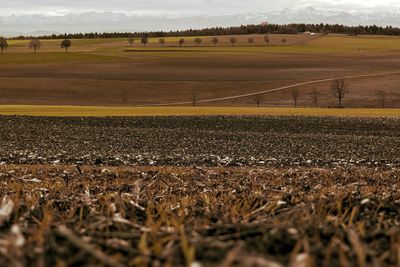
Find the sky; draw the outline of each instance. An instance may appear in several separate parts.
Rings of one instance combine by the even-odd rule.
[[[249,12],[266,12],[278,10],[285,8],[301,8],[311,6],[319,8],[350,11],[348,10],[375,9],[387,9],[400,8],[400,0],[352,0],[348,1],[342,0],[331,1],[323,0],[10,0],[0,0],[0,16],[31,14],[62,15],[72,13],[80,13],[90,11],[104,11],[123,12],[129,14],[150,14],[155,15],[159,14],[180,15],[208,14],[215,15],[231,14]]]

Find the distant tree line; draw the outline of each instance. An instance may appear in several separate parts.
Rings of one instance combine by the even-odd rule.
[[[335,24],[320,24],[288,24],[284,25],[274,24],[244,25],[236,27],[219,27],[200,29],[199,30],[193,29],[178,31],[173,31],[129,32],[81,33],[61,34],[57,34],[42,36],[38,37],[41,39],[82,39],[105,38],[141,38],[145,37],[149,38],[156,37],[173,37],[196,36],[207,36],[230,35],[263,34],[296,34],[300,32],[304,32],[323,33],[327,34],[332,33],[338,34],[361,35],[385,35],[400,36],[400,28],[390,26],[384,27],[374,25],[372,26],[350,26]],[[29,39],[33,36],[20,36],[16,39]]]

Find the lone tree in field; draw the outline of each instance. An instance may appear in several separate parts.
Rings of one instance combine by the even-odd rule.
[[[282,38],[281,41],[284,45],[285,44],[287,43],[287,39],[286,38]]]
[[[71,47],[72,43],[69,39],[66,39],[62,41],[61,44],[61,48],[65,49],[65,52],[68,53],[68,49]]]
[[[232,47],[233,47],[236,42],[237,44],[237,38],[235,37],[231,37],[230,40]]]
[[[214,45],[216,47],[219,41],[220,40],[216,37],[215,36],[212,40],[212,42]]]
[[[265,35],[264,37],[264,41],[267,45],[268,47],[270,43],[270,39],[268,35]]]
[[[143,37],[141,38],[141,42],[145,47],[147,45],[149,41],[148,37]]]
[[[290,94],[291,92],[291,96],[294,102],[294,107],[297,108],[298,99],[300,95],[300,92],[298,88],[292,88]]]
[[[160,37],[159,42],[161,45],[162,46],[164,46],[166,41],[164,38],[161,38]]]
[[[319,90],[314,88],[312,92],[311,91],[311,95],[313,102],[314,105],[317,109],[318,105],[319,98],[321,95],[319,91]]]
[[[0,37],[0,47],[2,56],[4,54],[4,50],[8,48],[8,43],[6,39],[2,37]]]
[[[264,95],[255,95],[253,98],[254,102],[256,103],[257,107],[261,107],[260,106],[264,99]]]
[[[136,40],[132,37],[128,38],[128,43],[129,41],[130,46],[134,46],[133,45],[135,41]]]
[[[121,101],[125,106],[128,102],[129,98],[129,93],[127,89],[126,88],[122,88],[120,91],[120,95]]]
[[[198,48],[202,42],[202,39],[200,38],[197,38],[193,41],[197,44]]]
[[[39,39],[35,38],[33,40],[32,38],[29,44],[29,48],[34,50],[35,55],[36,54],[38,49],[42,48],[41,47],[41,41]]]
[[[255,40],[253,39],[255,38],[248,38],[248,43],[251,45],[253,45]]]
[[[182,47],[185,42],[185,39],[180,39],[179,42],[178,42],[180,47]]]
[[[380,105],[380,107],[385,108],[386,108],[386,100],[387,96],[385,91],[381,90],[377,91],[376,90],[376,95]]]
[[[348,83],[343,79],[338,79],[332,82],[331,89],[334,97],[338,99],[338,105],[341,109],[342,105],[342,101],[345,96],[345,95],[349,93],[348,88]]]
[[[195,107],[197,103],[198,99],[197,101],[197,91],[194,87],[192,90],[192,106]]]

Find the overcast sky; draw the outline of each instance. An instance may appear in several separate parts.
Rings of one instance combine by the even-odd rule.
[[[324,0],[221,0],[14,0],[8,1],[4,0],[0,0],[0,15],[40,14],[55,15],[62,15],[67,13],[71,13],[91,11],[110,11],[130,13],[149,14],[168,14],[172,15],[191,14],[228,14],[248,12],[264,12],[283,9],[284,8],[299,8],[309,6],[319,8],[341,10],[356,10],[370,8],[389,9],[400,8],[400,0],[351,0],[347,1],[343,0],[330,1]]]

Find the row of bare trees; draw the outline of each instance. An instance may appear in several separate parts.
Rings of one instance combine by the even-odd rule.
[[[139,40],[142,45],[146,46],[149,42],[149,38],[147,37],[143,37],[139,39],[135,39],[134,37],[129,37],[128,41],[131,46],[133,46],[135,42]],[[217,46],[220,41],[219,37],[214,37],[211,39],[211,43],[215,46]],[[196,38],[192,41],[198,46],[199,46],[203,43],[203,39],[201,38]],[[230,37],[229,41],[233,47],[238,41],[237,37]],[[271,44],[270,36],[266,35],[264,37],[264,41],[267,46]],[[180,47],[184,45],[186,43],[186,39],[182,38],[178,40],[178,44]],[[247,41],[249,45],[253,45],[255,44],[255,40],[253,37],[249,37]],[[158,42],[163,47],[166,43],[166,39],[164,38],[159,38]],[[288,40],[286,38],[282,38],[281,41],[282,44],[286,44]]]
[[[349,84],[346,80],[342,79],[338,79],[333,81],[331,85],[331,95],[337,100],[339,108],[343,108],[343,98],[350,93],[349,88]],[[378,90],[374,93],[381,108],[386,108],[387,98],[388,97],[386,92],[382,90]],[[310,96],[315,107],[319,107],[319,98],[324,95],[317,89],[315,88],[311,91]],[[290,91],[291,99],[292,97],[294,107],[297,108],[298,106],[298,101],[301,95],[299,88],[292,88]],[[253,100],[257,107],[260,107],[262,103],[265,99],[265,94],[254,95]]]
[[[332,96],[336,98],[338,102],[338,107],[341,108],[343,107],[343,99],[349,92],[349,84],[346,80],[342,79],[337,79],[332,82],[331,89]],[[311,97],[314,105],[316,107],[318,107],[319,103],[319,99],[322,94],[321,94],[319,90],[314,88],[311,93]],[[290,92],[292,98],[294,102],[294,107],[297,108],[298,104],[298,100],[300,96],[300,92],[299,88],[293,88]]]
[[[32,38],[29,43],[28,46],[31,50],[32,48],[35,54],[36,54],[39,49],[41,48],[42,44],[39,38]],[[9,47],[7,39],[0,37],[0,48],[2,56],[4,54],[4,50],[8,48]],[[68,53],[68,49],[72,46],[72,42],[68,39],[66,39],[61,41],[61,48],[66,50],[64,51],[67,53]]]
[[[343,107],[343,99],[349,92],[349,84],[346,80],[342,79],[337,79],[332,82],[331,86],[331,90],[332,96],[336,98],[338,102],[338,107],[341,108]],[[312,92],[311,93],[311,97],[313,101],[314,107],[318,107],[321,94],[318,89],[314,88]],[[300,96],[300,92],[299,88],[293,88],[290,93],[292,98],[294,102],[294,107],[297,108],[298,104],[298,100]]]
[[[348,82],[343,79],[338,79],[332,82],[331,88],[332,96],[334,96],[338,101],[338,107],[343,107],[342,103],[343,99],[349,92],[348,87],[349,89],[349,85]],[[295,87],[290,90],[290,94],[293,100],[294,107],[297,108],[298,106],[298,101],[301,94],[299,88]],[[322,94],[321,94],[319,90],[314,88],[311,93],[311,97],[314,105],[316,107],[318,107],[319,103],[319,99]],[[260,106],[264,100],[265,95],[261,94],[260,94],[253,96],[253,101],[255,102],[258,107],[260,107]]]
[[[349,86],[348,82],[343,79],[338,79],[333,81],[331,87],[332,96],[334,96],[338,101],[338,107],[343,108],[342,102],[343,98],[349,93]],[[300,92],[299,88],[295,87],[290,90],[291,96],[294,102],[294,107],[297,108],[298,104],[298,100],[300,96]],[[312,89],[311,96],[315,107],[318,107],[318,102],[321,95],[318,89]],[[253,101],[256,103],[257,107],[260,107],[265,98],[265,94],[258,94],[253,96]],[[192,103],[193,107],[196,106],[198,99],[196,89],[192,89]],[[382,94],[380,99],[385,99],[383,98],[384,94]]]
[[[350,92],[349,87],[349,83],[344,79],[337,79],[332,82],[331,87],[330,96],[335,98],[338,102],[337,107],[343,108],[343,100]],[[381,108],[386,108],[387,96],[386,92],[381,90],[377,90],[375,94],[379,103]],[[324,96],[318,89],[314,88],[309,95],[311,98],[314,106],[317,108],[319,107],[319,101],[321,96]],[[298,101],[301,95],[301,92],[299,88],[295,87],[290,90],[290,94],[293,101],[294,108],[298,108]],[[265,94],[255,94],[252,99],[259,108],[265,99]],[[198,101],[197,90],[193,88],[192,93],[192,104],[194,108]]]

